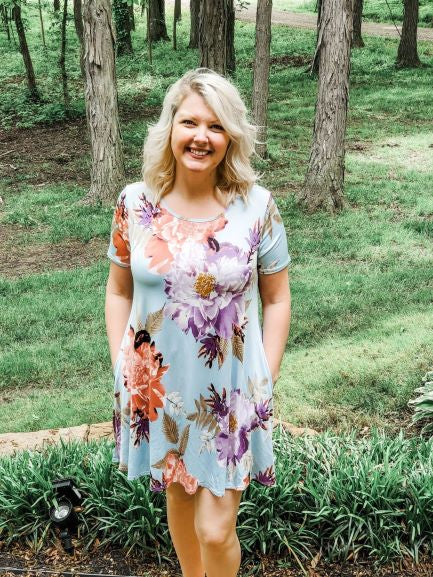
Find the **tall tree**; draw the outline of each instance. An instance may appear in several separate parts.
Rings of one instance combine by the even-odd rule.
[[[44,29],[44,25],[42,11],[41,0],[38,0],[38,10],[40,19],[41,31],[41,35],[44,48],[46,48],[45,33]]]
[[[151,41],[170,40],[167,31],[165,19],[165,0],[149,0],[150,16],[150,21]]]
[[[70,102],[65,61],[66,43],[66,33],[67,11],[67,0],[63,0],[63,12],[61,24],[61,47],[59,60],[59,64],[61,73],[65,112],[68,114],[70,106]]]
[[[317,0],[317,24],[316,43],[316,47],[311,66],[310,71],[311,73],[318,74],[319,70],[320,52],[320,36],[321,24],[322,4],[322,0]]]
[[[298,197],[299,203],[310,212],[320,209],[324,209],[333,212],[342,208],[343,204],[344,162],[344,147],[349,89],[350,58],[353,18],[352,0],[327,0],[322,4],[321,29],[319,33],[320,45],[320,55],[318,89],[312,147],[304,186]]]
[[[83,32],[82,9],[82,0],[74,0],[73,4],[74,18],[75,29],[79,40],[80,48],[80,67],[82,76],[85,81],[84,53],[83,48]]]
[[[0,9],[3,22],[9,43],[10,43],[11,39],[11,37],[9,25],[9,11],[5,4],[0,4]]]
[[[253,76],[253,87],[252,104],[254,120],[258,128],[258,142],[256,145],[256,151],[263,159],[267,154],[267,119],[268,101],[270,58],[271,26],[272,4],[272,0],[258,0],[257,4],[256,23],[255,46],[255,56]]]
[[[84,58],[86,73],[86,87],[85,91],[86,113],[90,136],[92,156],[91,179],[91,186],[86,198],[86,202],[112,201],[118,194],[125,182],[125,170],[118,111],[115,66],[114,36],[111,12],[110,0],[83,0],[84,48]]]
[[[199,22],[200,6],[201,0],[190,0],[190,37],[189,48],[199,48]]]
[[[177,51],[177,24],[181,17],[181,0],[175,0],[174,6],[173,25],[173,49]]]
[[[36,81],[32,62],[27,42],[21,14],[21,7],[18,1],[14,0],[12,10],[12,14],[16,27],[19,40],[19,44],[26,72],[27,82],[31,99],[38,102],[40,99],[39,93],[36,85]]]
[[[116,31],[116,52],[118,55],[131,54],[133,51],[131,35],[131,31],[130,10],[126,0],[113,0],[112,5]]]
[[[199,30],[200,66],[209,68],[221,74],[225,75],[227,70],[227,46],[228,10],[228,4],[229,0],[202,0],[200,5]]]
[[[234,36],[235,32],[235,15],[234,0],[227,0],[227,19],[226,42],[226,47],[227,69],[228,72],[233,73],[236,67],[235,58]]]
[[[404,0],[404,11],[403,24],[400,42],[398,48],[397,61],[396,63],[398,67],[416,67],[421,65],[417,51],[417,31],[419,7],[419,0]]]
[[[353,11],[353,24],[352,43],[352,47],[364,47],[364,42],[362,38],[362,32],[361,34],[362,24],[363,0],[354,0]]]

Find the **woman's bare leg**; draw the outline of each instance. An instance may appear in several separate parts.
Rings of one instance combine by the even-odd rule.
[[[206,577],[237,577],[241,561],[241,553],[239,540],[236,533],[236,527],[237,515],[242,494],[242,491],[226,490],[224,497],[216,497],[207,488],[199,487],[196,494],[195,528],[201,549],[201,555],[206,573]]]
[[[205,577],[204,567],[202,562],[200,545],[195,532],[194,520],[195,516],[195,495],[190,495],[186,493],[182,485],[176,482],[171,484],[166,491],[168,524],[171,537],[182,571],[183,577]]]

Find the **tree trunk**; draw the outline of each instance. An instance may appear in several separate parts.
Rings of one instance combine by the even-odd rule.
[[[181,19],[182,14],[181,13],[181,0],[175,0],[174,7],[174,18],[176,22],[180,21]]]
[[[361,32],[362,24],[363,0],[354,0],[353,28],[352,41],[352,47],[363,47],[364,43]]]
[[[19,40],[20,50],[23,57],[24,64],[26,71],[27,81],[31,99],[38,102],[40,99],[39,93],[37,89],[33,66],[29,51],[24,28],[21,16],[21,8],[19,4],[14,2],[12,12],[12,16],[15,22],[16,27]]]
[[[4,25],[8,40],[9,44],[11,42],[11,38],[9,24],[8,8],[4,5],[1,5],[0,8]]]
[[[398,67],[417,67],[421,65],[417,51],[417,32],[419,5],[419,0],[404,0],[404,12],[402,32],[398,50],[397,61],[396,63]]]
[[[84,48],[84,58],[86,73],[86,87],[85,91],[86,113],[90,136],[92,153],[91,186],[85,201],[90,203],[101,202],[112,202],[117,196],[125,182],[125,171],[118,111],[115,65],[114,36],[112,22],[110,0],[83,0]]]
[[[60,0],[54,0],[53,7],[54,7],[54,11],[57,12],[60,10]]]
[[[46,43],[45,39],[44,26],[42,13],[41,0],[38,0],[38,8],[40,20],[41,30],[41,35],[44,48],[46,48]]]
[[[312,63],[310,68],[310,72],[317,75],[319,72],[320,48],[319,45],[320,19],[321,19],[322,5],[322,0],[317,0],[317,21],[316,44],[316,49],[314,54]]]
[[[134,5],[133,3],[130,5],[128,5],[129,13],[130,25],[130,29],[131,31],[135,31],[135,20],[134,9]]]
[[[190,27],[190,40],[188,48],[199,48],[199,24],[200,4],[200,0],[190,0],[190,18],[191,22]]]
[[[227,70],[228,72],[233,73],[236,67],[235,60],[234,36],[235,30],[235,17],[234,0],[227,0],[227,19],[226,42]]]
[[[151,23],[150,12],[150,7],[148,3],[146,9],[147,36],[148,48],[148,52],[149,64],[152,65],[152,49],[151,30],[151,26],[150,21]]]
[[[342,208],[343,204],[344,162],[344,148],[349,88],[350,58],[353,18],[352,0],[328,0],[322,5],[321,24],[319,34],[319,43],[320,55],[318,89],[313,139],[308,168],[303,189],[298,197],[298,201],[310,212],[320,209],[324,209],[333,212]]]
[[[165,0],[148,0],[150,8],[150,21],[151,41],[167,40],[171,40],[170,39],[167,33],[165,18]]]
[[[200,5],[199,32],[200,66],[211,69],[225,76],[227,66],[227,38],[227,22],[228,18],[227,9],[227,0],[202,0]]]
[[[74,6],[73,4],[74,14],[74,21],[76,33],[79,40],[80,48],[80,67],[82,76],[84,81],[86,77],[84,63],[83,35],[82,7],[82,0],[74,0]]]
[[[117,55],[131,54],[133,51],[131,35],[131,30],[130,13],[128,5],[125,0],[113,0],[112,5],[116,31],[116,51]]]
[[[63,14],[61,26],[61,47],[59,60],[59,64],[61,73],[63,92],[64,102],[64,106],[66,114],[68,116],[70,105],[70,101],[68,89],[67,76],[65,63],[66,41],[66,33],[67,11],[67,0],[64,0],[63,9]]]
[[[253,78],[253,84],[252,107],[254,120],[258,128],[258,142],[256,145],[256,153],[264,159],[267,155],[267,116],[270,60],[271,24],[272,4],[272,0],[258,0],[257,7],[255,44],[256,42]]]
[[[180,0],[175,0],[174,7],[173,28],[173,48],[176,52],[177,48],[177,22],[179,21],[180,17]]]

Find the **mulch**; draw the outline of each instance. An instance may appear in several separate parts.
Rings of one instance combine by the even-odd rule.
[[[182,577],[178,562],[174,557],[158,562],[155,558],[135,553],[128,556],[122,549],[95,547],[89,552],[77,549],[72,556],[63,551],[60,543],[45,548],[38,553],[25,546],[18,544],[6,548],[0,540],[0,576],[5,577],[13,577],[18,574],[27,577],[86,577],[90,575],[136,577]],[[328,564],[318,554],[313,560],[300,567],[295,560],[258,555],[255,561],[243,563],[239,577],[431,577],[433,573],[433,561],[427,560],[416,564],[410,559],[404,559],[382,566],[377,566],[370,560],[359,561],[355,563]]]

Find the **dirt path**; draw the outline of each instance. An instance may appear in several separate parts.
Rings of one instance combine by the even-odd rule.
[[[317,15],[310,13],[296,13],[273,9],[272,14],[272,24],[280,24],[297,28],[316,29]],[[399,32],[393,24],[383,24],[364,22],[362,25],[362,33],[366,35],[392,37],[398,37],[402,27],[399,27]],[[237,13],[237,19],[241,20],[254,22],[256,13],[256,3],[251,3],[247,9]],[[433,28],[422,28],[418,27],[418,40],[422,40],[433,41]]]

